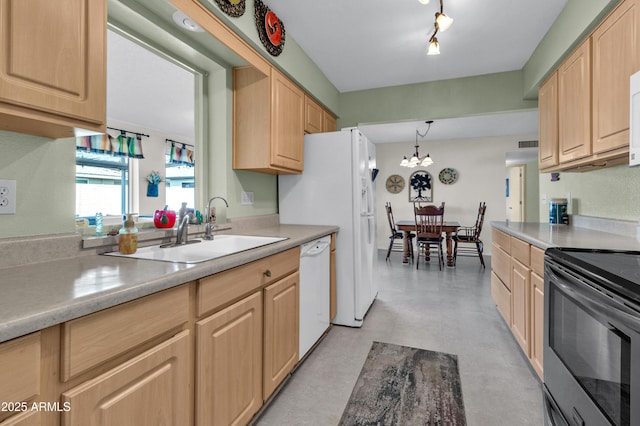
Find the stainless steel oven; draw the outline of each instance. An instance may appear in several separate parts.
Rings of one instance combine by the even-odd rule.
[[[551,248],[545,252],[545,291],[544,382],[546,421],[548,425],[640,425],[640,252]]]

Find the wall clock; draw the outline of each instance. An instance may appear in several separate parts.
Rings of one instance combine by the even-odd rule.
[[[455,183],[458,177],[457,171],[455,169],[451,168],[445,168],[440,171],[439,175],[439,179],[441,183],[446,184],[451,184]]]
[[[395,194],[399,193],[404,189],[405,183],[404,179],[399,175],[392,175],[387,178],[386,183],[386,188],[390,193]]]

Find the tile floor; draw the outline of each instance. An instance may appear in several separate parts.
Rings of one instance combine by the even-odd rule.
[[[468,426],[508,426],[543,425],[543,413],[540,383],[495,307],[490,294],[490,269],[481,269],[477,257],[459,257],[457,267],[439,271],[436,262],[416,270],[415,265],[402,265],[401,253],[392,253],[390,262],[385,262],[383,252],[379,252],[377,267],[379,293],[361,328],[334,326],[316,349],[296,371],[270,405],[254,423],[260,426],[316,425],[321,426],[337,425],[373,341],[378,341],[457,354]]]

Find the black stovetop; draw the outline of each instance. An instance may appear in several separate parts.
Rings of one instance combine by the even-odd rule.
[[[640,303],[640,251],[605,250],[599,249],[555,248],[549,248],[546,253],[549,257],[581,273],[587,272],[588,276],[608,288],[633,299]]]

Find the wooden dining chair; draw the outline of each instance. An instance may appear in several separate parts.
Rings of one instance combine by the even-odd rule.
[[[390,202],[387,202],[385,205],[387,216],[391,233],[389,237],[390,240],[388,249],[387,251],[386,260],[388,260],[390,256],[391,250],[400,251],[404,251],[404,233],[396,229],[395,224],[392,208]],[[412,233],[409,233],[408,236],[409,240],[407,241],[408,247],[408,254],[412,261],[414,260],[413,243],[413,238],[416,236]]]
[[[414,207],[414,211],[416,227],[416,242],[418,249],[418,253],[415,267],[419,268],[420,253],[423,252],[426,261],[431,250],[431,246],[435,246],[437,250],[439,268],[441,271],[444,264],[443,243],[444,203],[439,207],[434,205],[420,206],[418,205]]]
[[[477,218],[474,226],[468,227],[460,227],[457,232],[452,238],[454,242],[454,251],[453,256],[454,266],[455,266],[459,250],[465,253],[478,254],[481,265],[485,269],[485,265],[483,257],[483,243],[480,238],[486,209],[486,202],[480,202],[478,209]]]

